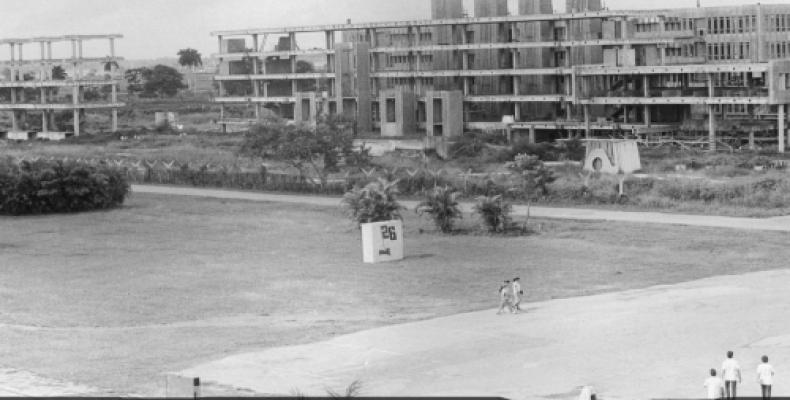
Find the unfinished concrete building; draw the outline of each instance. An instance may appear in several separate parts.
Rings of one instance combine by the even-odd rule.
[[[8,139],[26,140],[34,138],[60,140],[71,135],[80,136],[82,118],[86,111],[109,110],[109,129],[114,132],[118,125],[118,108],[125,106],[118,101],[117,94],[121,78],[117,62],[123,59],[115,55],[115,40],[123,37],[118,34],[102,35],[72,35],[53,37],[40,37],[24,39],[0,39],[0,45],[8,47],[10,58],[0,61],[3,73],[0,77],[0,112],[10,115],[8,126],[0,129]],[[107,52],[100,56],[84,55],[84,43],[89,41],[106,41],[108,45]],[[25,58],[25,49],[41,55]],[[52,55],[59,51],[60,56]],[[53,44],[56,48],[53,53]]]
[[[786,106],[790,100],[790,5],[765,5],[637,11],[602,10],[601,0],[567,0],[566,13],[554,13],[551,0],[519,0],[517,10],[508,10],[507,0],[474,0],[474,16],[467,16],[460,0],[432,0],[430,20],[343,24],[215,32],[220,44],[221,72],[215,78],[221,89],[216,101],[228,108],[243,106],[256,111],[244,118],[245,122],[260,114],[261,106],[298,121],[313,121],[322,113],[341,113],[357,119],[360,136],[391,138],[453,137],[471,129],[500,130],[506,127],[534,141],[570,137],[636,137],[645,142],[669,141],[702,145],[714,151],[717,146],[754,146],[758,142],[776,143],[783,153],[787,141]],[[305,56],[326,60],[317,68],[299,70],[298,65]],[[248,90],[229,95],[227,87],[242,81]],[[275,50],[263,45],[268,37],[277,37]],[[321,46],[309,36],[320,36]],[[297,38],[308,46],[297,47]]]

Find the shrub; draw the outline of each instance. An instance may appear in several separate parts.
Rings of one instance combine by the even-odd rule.
[[[474,208],[476,212],[480,215],[483,225],[491,233],[505,232],[511,224],[510,214],[512,207],[509,203],[505,202],[501,194],[494,196],[482,196],[477,199],[477,203]]]
[[[508,164],[509,169],[519,174],[523,181],[523,189],[526,193],[528,191],[535,192],[539,191],[540,195],[544,196],[548,196],[548,185],[552,183],[556,180],[552,171],[546,168],[537,156],[531,156],[524,154],[520,154],[515,157],[513,162]]]
[[[452,232],[454,220],[462,217],[462,213],[459,207],[458,198],[460,193],[452,187],[446,186],[436,188],[431,192],[427,194],[426,199],[417,206],[416,211],[419,215],[429,214],[437,227],[444,233]]]
[[[23,162],[17,166],[9,163],[0,165],[0,214],[9,215],[21,215],[78,212],[112,208],[121,205],[129,191],[129,184],[123,172],[106,166],[95,166],[73,163],[39,161],[34,163]]]
[[[382,179],[378,179],[378,181],[370,183],[364,187],[357,187],[346,193],[343,199],[343,204],[347,208],[351,218],[360,224],[401,219],[400,210],[404,208],[398,203],[395,197],[397,193],[397,181],[389,181]]]

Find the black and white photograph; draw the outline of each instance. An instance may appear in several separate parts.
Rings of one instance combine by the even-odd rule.
[[[790,399],[790,0],[0,0],[0,398],[295,398],[492,398],[522,400]]]

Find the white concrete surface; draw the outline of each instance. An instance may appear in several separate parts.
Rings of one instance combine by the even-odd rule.
[[[790,394],[790,293],[790,271],[771,271],[738,276],[722,276],[686,283],[624,292],[527,304],[523,314],[495,316],[495,309],[358,332],[317,343],[276,348],[235,355],[183,370],[177,374],[267,394],[325,394],[327,389],[341,391],[354,380],[362,381],[362,395],[494,395],[517,399],[551,398],[556,399],[575,399],[581,386],[594,385],[601,399],[704,398],[703,383],[711,367],[719,369],[727,350],[733,350],[743,369],[744,380],[738,395],[759,396],[755,373],[761,355],[768,355],[777,372],[774,396]]]

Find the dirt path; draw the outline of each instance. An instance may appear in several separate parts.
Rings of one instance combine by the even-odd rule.
[[[228,357],[179,372],[185,376],[199,376],[204,380],[269,394],[288,394],[296,391],[308,395],[322,395],[328,389],[340,392],[357,379],[362,385],[361,395],[394,396],[500,396],[516,399],[574,399],[581,385],[593,385],[605,399],[700,398],[704,395],[702,384],[710,368],[719,368],[727,350],[733,350],[743,369],[743,384],[738,388],[741,396],[757,396],[759,391],[754,372],[762,355],[768,354],[777,371],[776,395],[785,395],[790,373],[790,319],[780,317],[790,311],[790,292],[786,290],[790,271],[774,271],[735,276],[725,276],[668,286],[528,304],[521,315],[495,315],[494,309],[358,332],[307,345],[280,347]]]
[[[529,212],[531,217],[557,219],[611,221],[639,223],[679,225],[774,231],[790,231],[790,217],[778,217],[762,219],[678,214],[651,212],[630,212],[564,208],[530,207]],[[162,194],[252,201],[297,203],[330,207],[338,207],[341,201],[339,197],[301,196],[222,190],[163,186],[133,185],[131,190],[136,193]],[[527,206],[513,206],[513,215],[524,217],[527,213]],[[414,209],[418,202],[414,201],[403,201],[402,204],[410,209]],[[462,203],[462,209],[466,212],[472,212],[473,203]]]

